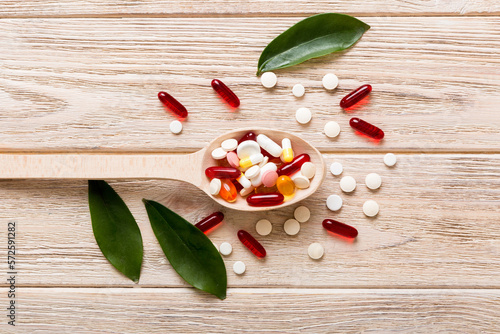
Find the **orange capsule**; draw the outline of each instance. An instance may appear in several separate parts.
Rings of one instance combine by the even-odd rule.
[[[279,176],[276,182],[276,188],[277,186],[279,192],[285,196],[290,196],[294,194],[295,190],[295,185],[294,183],[289,176],[285,175],[280,175],[282,176]]]
[[[237,192],[236,188],[233,183],[229,180],[227,179],[223,179],[221,183],[221,188],[219,194],[219,196],[223,198],[225,201],[229,202],[233,202],[236,200],[237,196]]]

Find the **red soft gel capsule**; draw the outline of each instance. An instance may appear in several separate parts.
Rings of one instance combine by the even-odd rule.
[[[372,90],[372,86],[368,84],[359,87],[348,94],[340,101],[340,107],[344,108],[345,109],[349,108],[357,103],[366,97]]]
[[[275,192],[273,193],[266,193],[254,194],[247,197],[247,203],[251,206],[262,207],[269,206],[273,206],[281,204],[284,200],[284,196],[280,193]]]
[[[226,167],[214,166],[212,167],[208,167],[205,171],[206,176],[211,179],[215,178],[222,179],[235,179],[241,176],[241,172],[239,169],[231,167]]]
[[[301,154],[293,159],[290,163],[283,165],[279,168],[278,168],[277,172],[279,176],[284,175],[288,175],[288,176],[299,170],[304,163],[310,161],[310,156],[307,154]]]
[[[206,234],[208,232],[222,222],[224,218],[224,216],[222,212],[214,212],[200,221],[194,226],[196,227]]]
[[[181,118],[185,118],[188,116],[188,112],[186,108],[178,101],[172,96],[169,94],[165,92],[162,91],[158,93],[158,97],[161,102],[173,112],[178,116]]]
[[[264,258],[266,255],[266,251],[264,247],[249,233],[247,231],[241,230],[239,231],[238,231],[237,235],[240,241],[256,256],[260,258]]]
[[[239,107],[240,103],[239,99],[234,92],[221,81],[217,79],[213,79],[211,83],[212,88],[232,107],[235,108]]]
[[[358,235],[358,231],[353,227],[337,221],[332,219],[325,219],[322,224],[325,229],[329,231],[340,235],[344,237],[353,239],[354,238]]]
[[[384,132],[379,128],[365,121],[358,118],[351,118],[350,122],[349,123],[352,128],[365,135],[371,138],[378,140],[380,140],[384,138]]]

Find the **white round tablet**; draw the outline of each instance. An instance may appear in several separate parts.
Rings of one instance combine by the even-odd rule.
[[[172,121],[169,126],[170,130],[173,134],[179,134],[182,130],[183,127],[181,122],[177,120],[173,121]]]
[[[300,224],[297,220],[293,219],[288,219],[284,224],[284,229],[285,233],[291,236],[296,235],[300,230]]]
[[[216,178],[215,178],[211,180],[209,187],[210,194],[214,196],[219,194],[221,187],[221,180]]]
[[[377,202],[373,200],[367,200],[363,205],[363,211],[365,215],[369,217],[373,217],[377,215],[379,211],[379,206]]]
[[[330,169],[331,173],[336,176],[342,174],[343,170],[343,166],[339,162],[335,162],[331,164]]]
[[[371,173],[367,175],[365,179],[365,183],[368,188],[373,190],[377,189],[381,186],[382,180],[379,174],[375,173]]]
[[[223,242],[219,247],[219,251],[221,254],[226,256],[231,254],[232,252],[232,248],[231,244],[227,242]]]
[[[277,82],[277,76],[272,72],[264,72],[261,77],[261,81],[262,85],[266,88],[271,88],[275,86]]]
[[[334,138],[338,136],[340,132],[340,127],[338,123],[333,121],[330,121],[326,123],[324,127],[324,132],[326,136],[330,138]]]
[[[223,149],[227,152],[232,151],[236,149],[238,145],[238,141],[235,139],[225,139],[221,144],[222,149]]]
[[[305,206],[300,206],[296,208],[294,212],[294,217],[298,222],[303,223],[307,222],[310,218],[311,214],[309,209]]]
[[[272,225],[270,221],[265,219],[262,219],[257,222],[255,227],[258,234],[262,236],[266,236],[270,234],[272,230]]]
[[[330,209],[332,211],[337,211],[342,207],[343,203],[343,201],[341,197],[337,195],[330,195],[327,199],[326,204],[329,210]]]
[[[260,171],[260,167],[257,165],[253,165],[255,166],[250,167],[244,174],[246,178],[250,180],[254,178],[259,175]]]
[[[233,265],[233,270],[236,274],[240,275],[244,273],[246,269],[246,266],[244,262],[240,261],[236,261]]]
[[[310,186],[310,182],[309,178],[306,177],[300,172],[296,173],[291,177],[291,178],[295,185],[298,189],[305,189],[309,187]]]
[[[356,187],[356,182],[354,178],[350,176],[344,176],[340,181],[340,186],[341,190],[348,193],[354,191]]]
[[[242,159],[247,158],[255,154],[260,154],[261,150],[259,145],[256,141],[250,140],[246,140],[239,144],[237,148],[237,154],[239,159]]]
[[[305,91],[305,90],[304,86],[300,84],[293,85],[292,92],[295,97],[302,97],[304,95]]]
[[[296,112],[296,119],[298,123],[302,124],[306,124],[311,120],[312,116],[310,109],[303,107],[301,108],[299,108]]]
[[[301,167],[301,171],[302,175],[310,179],[313,178],[316,172],[316,165],[310,162],[305,162]]]
[[[387,153],[384,157],[383,159],[385,164],[389,167],[391,167],[395,165],[397,161],[397,160],[396,156],[392,153]]]
[[[213,159],[218,160],[224,159],[226,157],[227,153],[225,150],[220,147],[215,149],[214,149],[211,154]]]
[[[311,259],[317,260],[323,257],[324,253],[324,249],[322,245],[318,243],[312,243],[308,248],[308,254]]]
[[[338,82],[339,82],[338,78],[335,74],[331,73],[329,73],[325,75],[322,80],[322,83],[325,89],[329,90],[333,90],[334,89],[338,86]]]

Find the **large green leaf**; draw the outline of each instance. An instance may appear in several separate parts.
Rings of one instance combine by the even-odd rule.
[[[227,275],[225,265],[219,253],[213,244],[207,236],[197,228],[175,213],[159,203],[149,200],[143,199],[150,221],[153,230],[167,258],[172,266],[181,277],[188,283],[194,287],[212,294],[221,299],[226,299],[227,279]]]
[[[301,63],[309,59],[326,55],[330,53],[343,50],[352,46],[363,34],[370,26],[359,20],[348,15],[332,13],[325,13],[309,17],[299,22],[275,38],[263,51],[258,63],[258,75],[264,72],[291,66]]]
[[[143,256],[143,244],[140,230],[135,220],[127,206],[117,193],[104,181],[96,180],[88,180],[88,196],[90,213],[92,222],[92,226],[95,238],[103,254],[113,266],[129,278],[135,282],[139,280]]]

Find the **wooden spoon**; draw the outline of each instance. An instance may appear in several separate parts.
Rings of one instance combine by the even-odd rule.
[[[324,180],[326,173],[325,165],[321,153],[306,141],[299,137],[279,130],[250,128],[240,129],[221,135],[200,151],[190,154],[163,154],[79,153],[42,153],[32,154],[26,153],[18,154],[14,153],[0,154],[0,178],[5,179],[137,179],[171,179],[184,181],[192,184],[201,189],[221,205],[231,209],[246,211],[263,211],[292,205],[306,198],[315,192]],[[298,189],[294,197],[280,205],[268,207],[252,207],[247,204],[246,199],[238,195],[236,202],[228,203],[218,196],[212,196],[209,192],[209,181],[204,172],[206,168],[217,165],[216,161],[211,157],[211,151],[220,146],[221,142],[229,138],[239,139],[250,130],[257,134],[264,133],[280,145],[283,138],[290,138],[295,155],[306,153],[310,155],[311,161],[317,166],[316,174],[312,180],[309,189]]]

